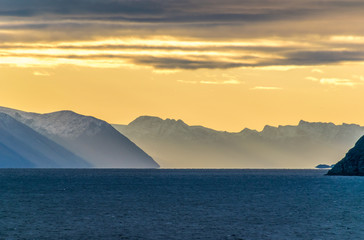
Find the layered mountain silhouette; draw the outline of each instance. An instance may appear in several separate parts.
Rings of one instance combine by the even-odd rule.
[[[142,116],[127,125],[112,125],[118,130],[151,155],[162,167],[169,168],[313,168],[319,163],[333,164],[344,155],[348,148],[354,145],[358,138],[364,134],[364,127],[354,124],[348,124],[336,125],[332,123],[309,122],[301,121],[295,126],[281,126],[277,127],[267,126],[260,132],[248,129],[235,133],[218,131],[200,126],[189,126],[181,120],[168,119],[164,120],[158,117]]]
[[[86,168],[90,167],[105,168],[158,168],[159,166],[152,158],[156,159],[164,168],[312,168],[319,163],[333,164],[344,156],[346,151],[364,134],[364,128],[354,124],[313,123],[301,121],[295,126],[282,126],[276,127],[266,126],[261,132],[249,129],[234,133],[218,131],[200,126],[189,126],[181,120],[163,119],[156,117],[142,116],[127,125],[111,125],[104,121],[89,116],[85,116],[69,111],[63,111],[45,114],[32,113],[0,107],[0,167],[13,168],[19,167],[24,168],[32,167],[45,168]],[[361,159],[364,140],[360,140],[356,145],[330,172],[334,174],[347,175],[363,175]]]
[[[2,167],[86,167],[109,168],[156,168],[160,166],[148,155],[136,145],[106,122],[93,117],[85,116],[69,111],[63,111],[45,114],[30,113],[12,109],[0,107],[0,122],[1,130],[0,145],[1,153]]]

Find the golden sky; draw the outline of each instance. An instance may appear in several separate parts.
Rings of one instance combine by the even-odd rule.
[[[246,127],[260,130],[265,124],[274,125],[298,124],[298,120],[364,124],[364,115],[361,110],[361,104],[364,100],[364,36],[363,19],[364,2],[357,0],[342,1],[284,0],[225,1],[203,0],[198,1],[148,0],[98,0],[94,1],[78,0],[49,1],[45,0],[6,0],[0,2],[0,105],[27,111],[46,112],[68,109],[87,115],[92,115],[112,123],[126,124],[141,115],[149,115],[180,119],[191,125],[201,125],[220,130],[239,131]]]

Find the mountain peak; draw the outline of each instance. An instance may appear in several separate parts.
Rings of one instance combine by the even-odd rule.
[[[248,128],[244,128],[240,133],[240,134],[248,136],[257,135],[258,135],[258,131],[257,130],[253,130]]]
[[[62,110],[58,111],[44,114],[46,115],[48,114],[59,115],[81,115],[76,113],[76,112],[69,110]]]
[[[308,121],[300,120],[298,125],[306,125],[310,123]]]
[[[165,122],[174,124],[179,125],[185,125],[183,126],[187,125],[186,126],[188,125],[183,121],[180,119],[177,120],[168,118],[165,120]]]
[[[262,131],[262,133],[265,133],[274,131],[278,129],[278,128],[273,126],[267,125],[265,125]]]
[[[164,120],[158,117],[152,116],[143,115],[145,116],[140,116],[136,118],[136,119],[129,123],[129,125],[144,123],[149,122],[160,122]]]
[[[153,127],[161,126],[165,126],[167,127],[175,125],[180,126],[188,126],[185,122],[181,120],[182,119],[177,120],[170,118],[166,118],[164,121],[162,118],[151,116],[140,116],[128,124],[128,126],[141,127],[148,127],[155,126]]]
[[[89,136],[94,135],[107,125],[105,121],[92,117],[81,115],[72,111],[65,110],[40,115],[31,123],[30,123],[33,128],[43,133],[60,136],[68,138],[76,138],[82,135],[87,135]]]

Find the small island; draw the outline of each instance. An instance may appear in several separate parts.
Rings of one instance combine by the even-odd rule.
[[[322,164],[317,165],[315,168],[318,169],[328,169],[333,167],[335,165]]]

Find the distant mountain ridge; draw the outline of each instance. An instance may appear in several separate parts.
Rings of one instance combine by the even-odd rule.
[[[24,127],[30,129],[37,134],[41,136],[49,142],[65,149],[86,163],[83,167],[114,168],[158,168],[159,166],[154,160],[136,145],[106,122],[89,116],[85,116],[69,111],[62,111],[45,114],[31,113],[18,110],[0,107],[0,113],[9,117],[18,123],[17,127],[12,127],[8,131],[24,131]],[[25,136],[23,142],[31,142],[32,138]],[[48,167],[43,164],[39,164],[35,167]],[[62,157],[64,162],[70,161],[66,157]],[[30,158],[26,154],[22,154],[23,158]],[[42,152],[43,150],[40,146],[37,151]],[[65,166],[74,167],[78,167],[71,164]],[[51,158],[45,162],[51,162]],[[23,125],[23,128],[18,127]]]
[[[364,128],[356,124],[348,124],[336,125],[332,123],[308,122],[302,120],[295,126],[291,125],[274,127],[266,125],[262,131],[247,129],[234,133],[214,130],[200,126],[189,126],[181,120],[163,119],[157,117],[141,116],[127,125],[112,125],[118,130],[144,149],[164,167],[181,168],[263,168],[312,168],[320,163],[333,164],[344,155],[347,149],[352,146],[364,133]]]

